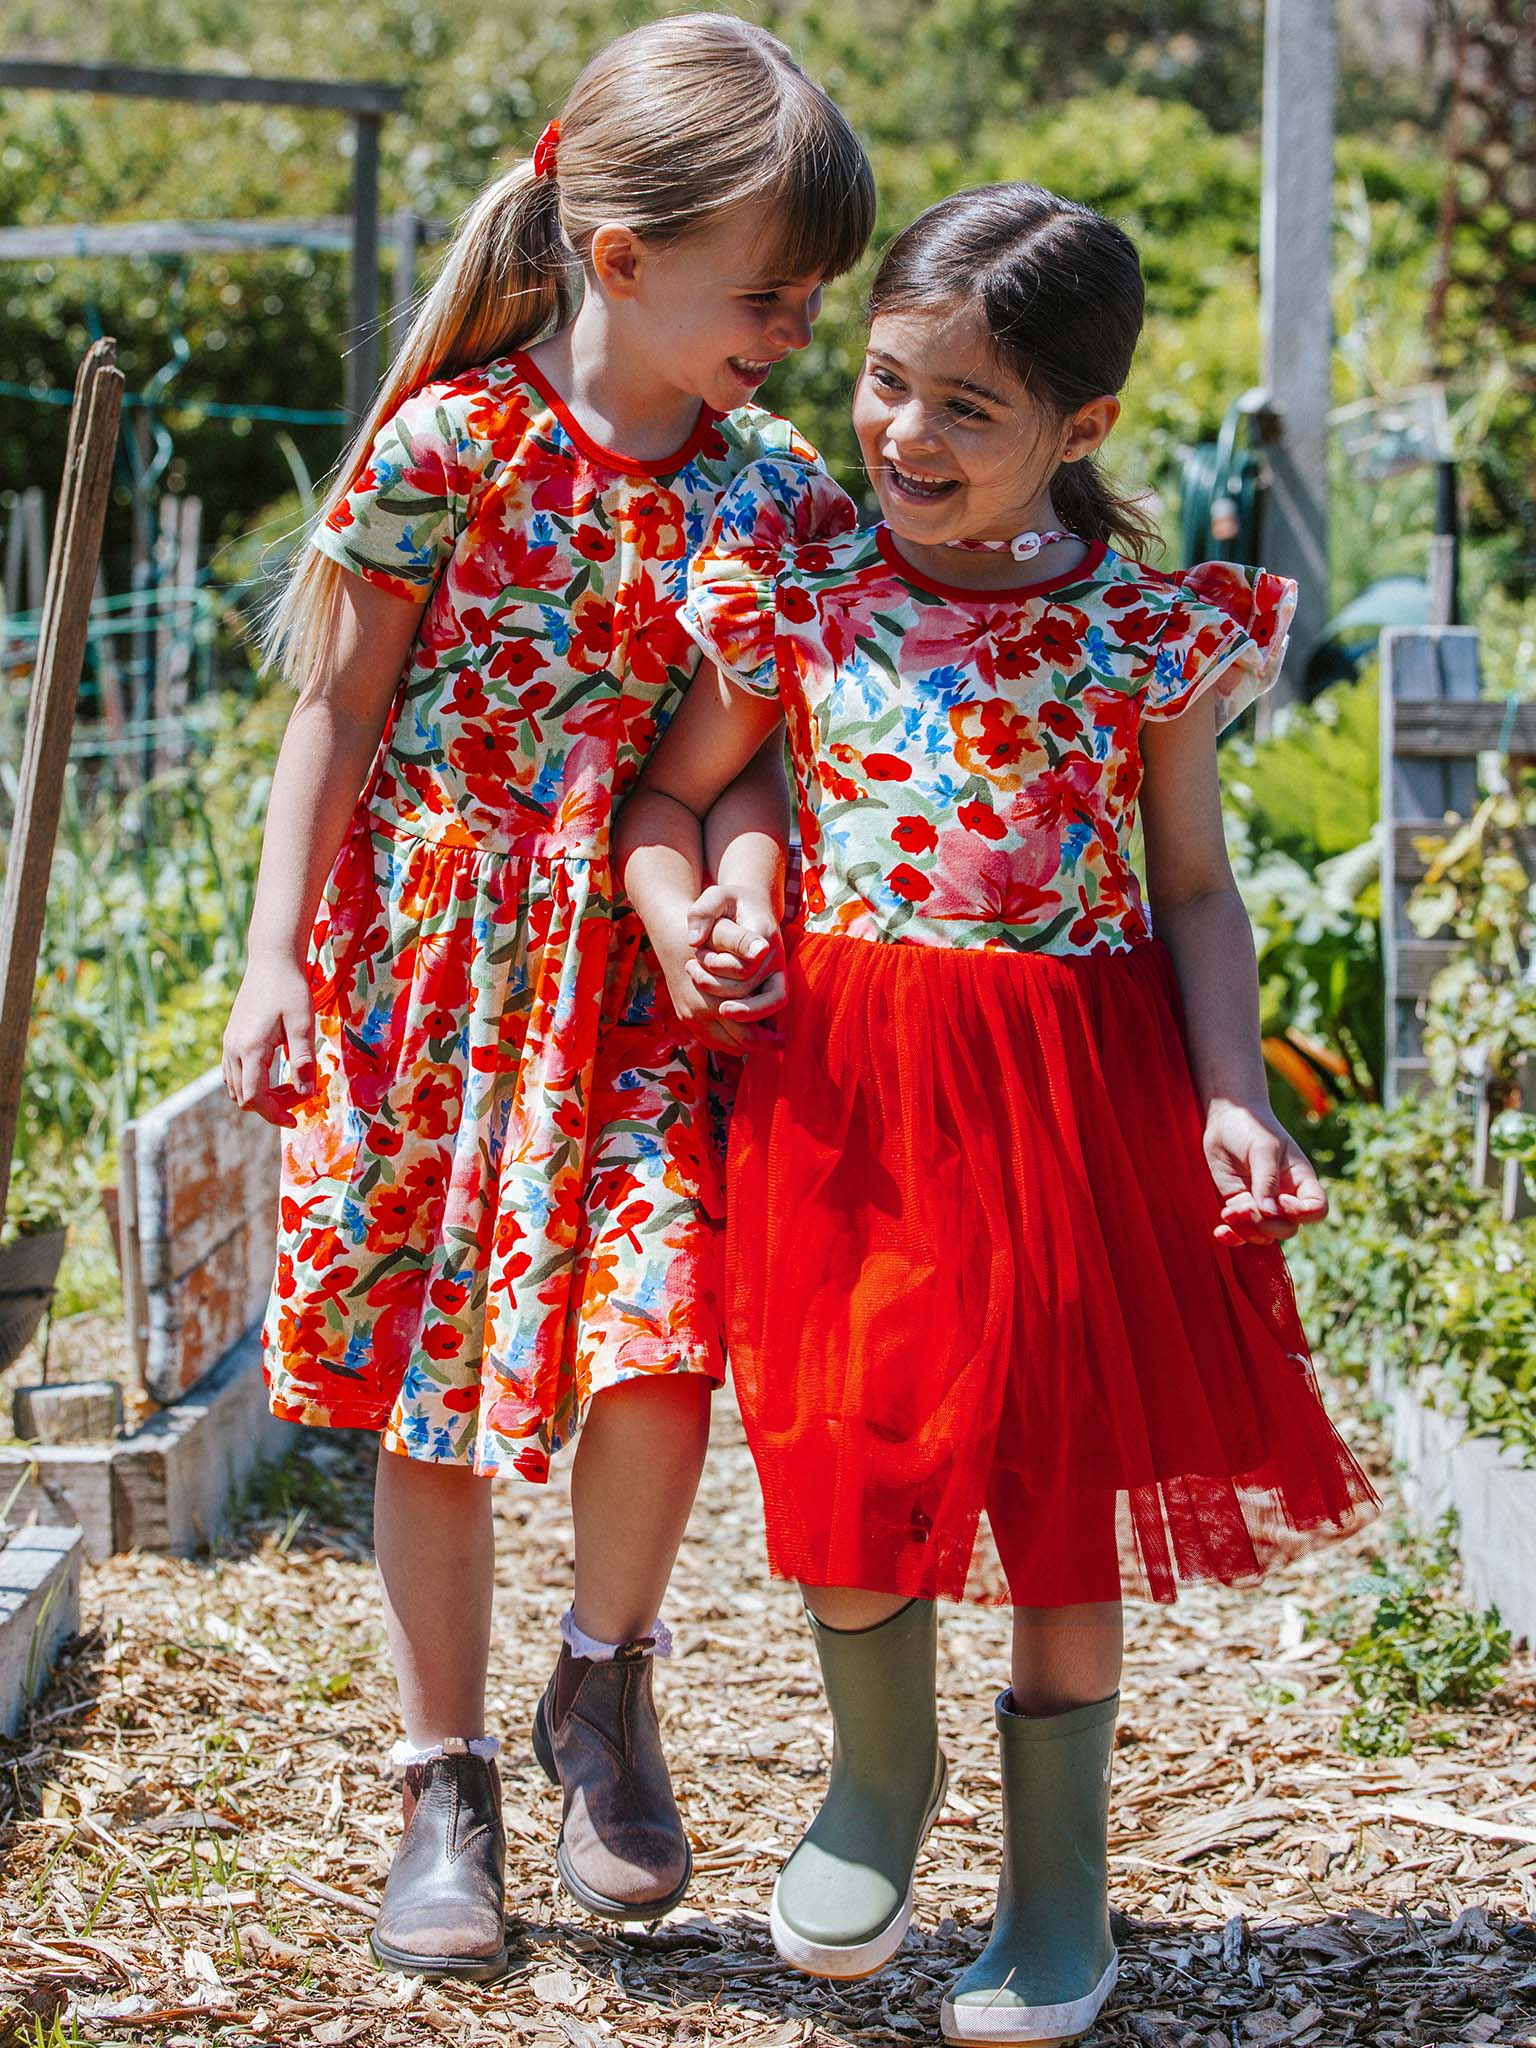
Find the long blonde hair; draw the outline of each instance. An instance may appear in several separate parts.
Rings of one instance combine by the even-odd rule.
[[[560,114],[557,176],[538,175],[527,160],[498,176],[462,215],[441,266],[352,444],[341,458],[320,511],[322,523],[347,494],[383,425],[413,392],[555,333],[573,317],[578,274],[598,227],[617,220],[660,247],[704,229],[720,211],[746,203],[760,208],[778,236],[771,269],[789,277],[842,275],[859,260],[874,225],[873,175],[860,142],[832,100],[802,72],[785,46],[761,28],[731,15],[693,12],[640,25],[609,44],[580,74]],[[262,636],[266,654],[297,685],[317,673],[332,646],[345,570],[314,548],[303,547],[295,559]]]

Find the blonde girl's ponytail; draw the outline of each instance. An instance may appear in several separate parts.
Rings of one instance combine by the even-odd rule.
[[[371,408],[338,465],[318,517],[322,524],[348,493],[382,427],[418,389],[525,346],[569,321],[575,304],[576,262],[562,235],[557,182],[523,161],[493,180],[462,215],[435,280],[423,300]],[[332,647],[346,570],[316,549],[304,547],[294,561],[263,629],[263,653],[298,687],[321,670]]]

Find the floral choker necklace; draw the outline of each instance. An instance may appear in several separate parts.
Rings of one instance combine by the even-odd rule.
[[[1047,546],[1059,542],[1079,539],[1081,537],[1066,531],[1026,531],[1009,540],[965,539],[944,542],[945,546],[959,550],[995,553],[1009,553],[1019,562],[1027,562],[1036,556]]]

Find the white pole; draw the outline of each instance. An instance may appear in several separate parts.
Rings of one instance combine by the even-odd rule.
[[[1329,615],[1327,580],[1327,416],[1331,400],[1333,163],[1337,59],[1335,0],[1267,0],[1263,108],[1263,176],[1260,255],[1262,379],[1277,404],[1279,434],[1268,450],[1272,482],[1265,502],[1262,548],[1265,565],[1298,580],[1300,596],[1287,667],[1276,694],[1283,700],[1299,697],[1305,661]]]

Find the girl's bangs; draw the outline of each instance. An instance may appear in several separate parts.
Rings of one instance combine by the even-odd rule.
[[[771,211],[771,229],[764,235],[765,269],[785,278],[837,278],[854,268],[862,258],[874,228],[876,203],[873,177],[867,158],[850,132],[839,134],[819,125],[801,138],[799,147],[791,151],[778,176],[763,186],[759,201]]]

